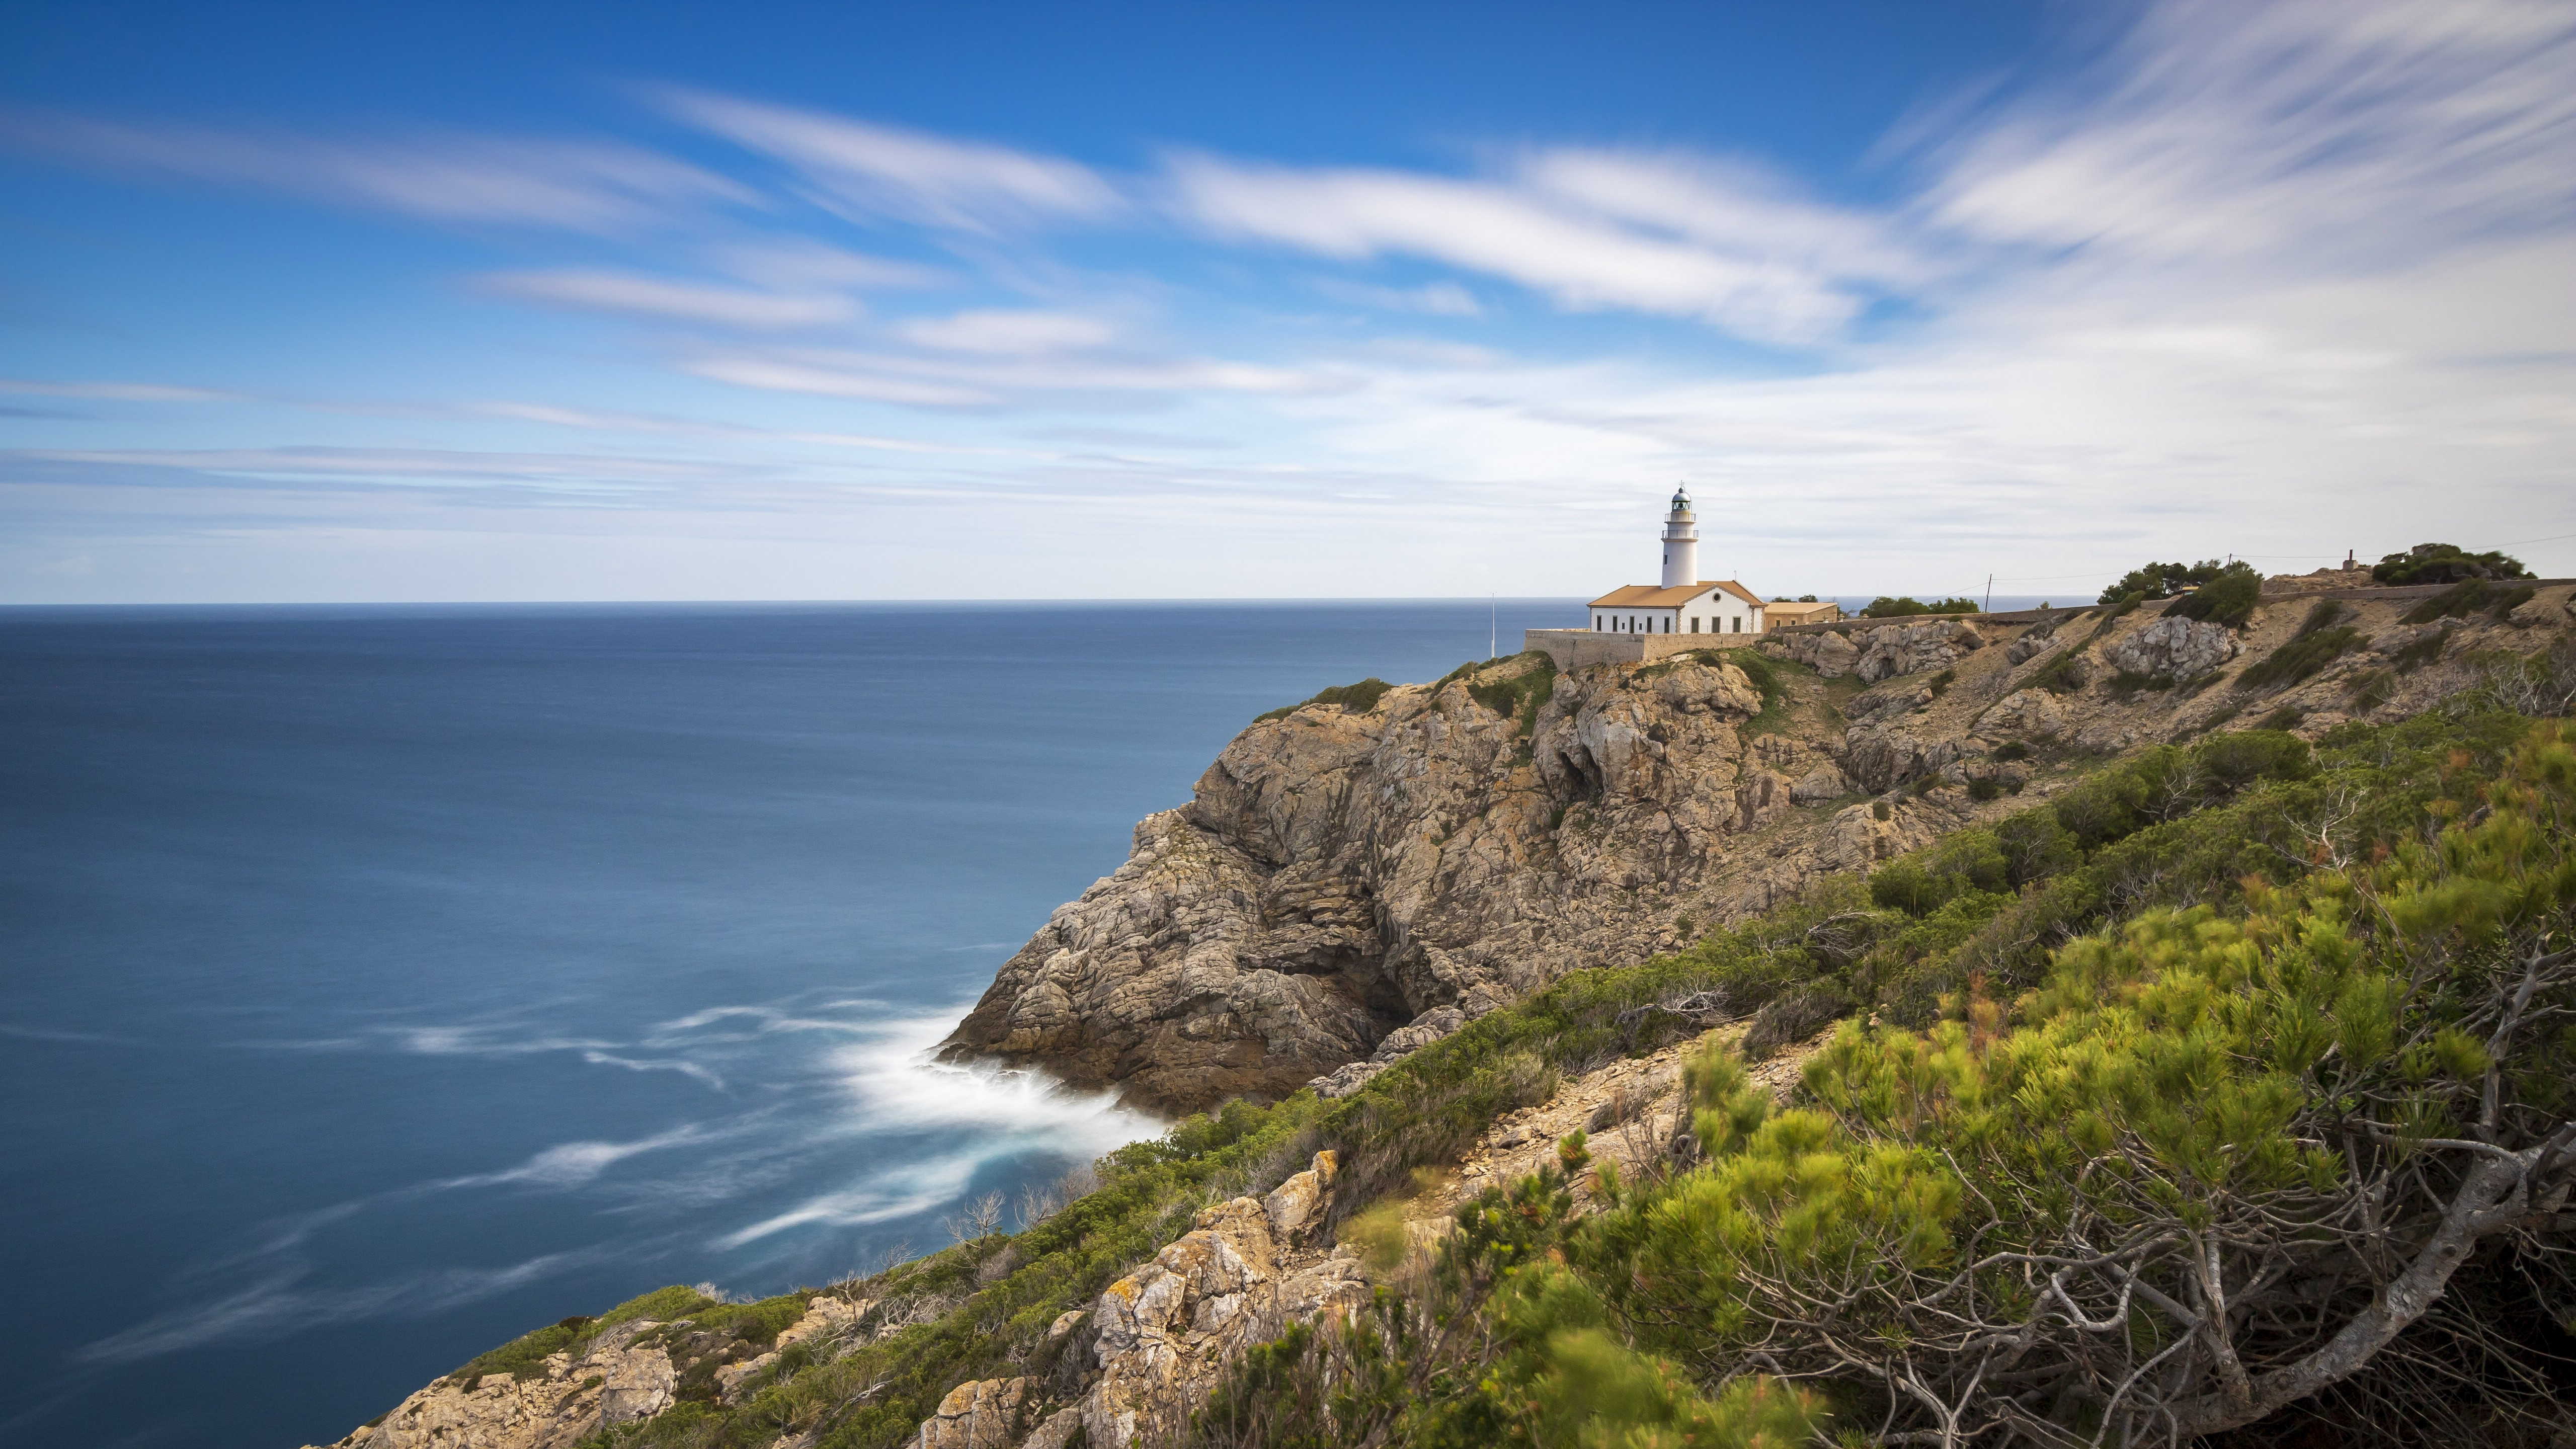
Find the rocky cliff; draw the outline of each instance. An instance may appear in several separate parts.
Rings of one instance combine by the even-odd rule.
[[[2315,734],[2349,717],[2403,718],[2477,682],[2484,654],[2566,623],[2568,588],[2560,584],[2413,625],[2436,590],[2377,590],[2338,600],[2278,593],[2239,627],[2166,615],[2163,604],[2014,620],[1912,619],[1771,637],[1756,647],[1555,674],[1543,655],[1517,656],[1384,693],[1365,708],[1313,703],[1244,730],[1201,777],[1188,803],[1143,821],[1126,864],[1063,908],[1010,961],[946,1045],[950,1053],[1042,1069],[1080,1087],[1116,1086],[1134,1104],[1180,1112],[1235,1096],[1280,1097],[1315,1079],[1345,1090],[1366,1068],[1574,969],[1634,963],[1704,927],[1765,909],[1821,872],[1860,869],[1977,817],[2015,810],[2103,753],[2271,718]]]

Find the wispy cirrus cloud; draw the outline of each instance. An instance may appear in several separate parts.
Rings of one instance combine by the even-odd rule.
[[[958,357],[826,349],[710,350],[686,357],[678,365],[700,376],[752,389],[946,408],[979,408],[1114,395],[1256,394],[1280,396],[1333,392],[1351,385],[1347,378],[1329,371],[1214,358],[1057,352],[1020,337],[1020,351],[1004,350],[1004,328],[980,333],[970,326],[957,335],[983,343],[980,349],[957,347]]]
[[[1524,175],[1493,179],[1465,179],[1379,169],[1293,168],[1191,155],[1170,162],[1168,203],[1177,214],[1217,239],[1272,243],[1353,262],[1400,255],[1448,264],[1515,283],[1577,310],[1621,309],[1694,319],[1759,341],[1800,344],[1829,339],[1862,309],[1877,274],[1895,270],[1876,248],[1846,242],[1838,251],[1813,245],[1816,236],[1867,231],[1859,218],[1835,221],[1823,208],[1804,208],[1803,236],[1771,239],[1757,215],[1719,224],[1735,209],[1774,215],[1790,209],[1770,195],[1730,195],[1711,168],[1692,175],[1664,160],[1586,154],[1539,158]]]
[[[799,329],[848,322],[860,314],[859,306],[849,297],[833,292],[776,292],[593,269],[491,273],[475,280],[478,289],[493,295],[564,309],[605,313],[647,320],[701,324],[737,330],[768,331]]]
[[[0,451],[0,477],[31,481],[56,476],[102,481],[183,483],[201,477],[312,486],[333,485],[438,488],[509,488],[565,494],[603,495],[727,481],[759,470],[714,459],[485,451],[460,449],[295,446],[227,449],[29,449]]]
[[[995,233],[1044,222],[1101,219],[1125,208],[1120,193],[1089,167],[1067,160],[822,112],[693,91],[666,91],[663,102],[680,118],[790,167],[821,201],[858,215],[976,233]]]
[[[1936,150],[1939,173],[1924,202],[1932,224],[1999,243],[2104,249],[2143,260],[2201,262],[2253,259],[2311,268],[2329,262],[2379,264],[2480,235],[2565,226],[2576,213],[2567,157],[2576,129],[2576,11],[2540,0],[2461,0],[2436,6],[2304,0],[2248,8],[2221,0],[2172,0],[2148,9],[2098,71],[2012,108]]]
[[[117,168],[159,173],[207,182],[277,189],[336,203],[381,208],[436,222],[528,225],[591,232],[618,231],[665,220],[675,212],[756,202],[752,190],[721,175],[649,150],[618,143],[443,135],[343,141],[174,126],[154,127],[56,116],[0,120],[0,138],[21,149]]]
[[[172,385],[111,381],[55,381],[0,377],[0,392],[29,395],[116,401],[189,403],[242,401],[245,395],[229,391]]]
[[[1101,348],[1119,339],[1116,326],[1099,318],[1051,312],[1016,310],[976,310],[943,317],[917,319],[900,325],[897,333],[913,343],[946,351],[1003,355],[1042,355]]]

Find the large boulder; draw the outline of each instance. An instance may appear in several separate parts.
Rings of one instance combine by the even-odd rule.
[[[2218,623],[2164,616],[2105,649],[2103,658],[2115,668],[2132,674],[2188,680],[2210,672],[2235,657],[2240,648],[2233,631]]]
[[[1764,652],[1806,665],[1825,678],[1836,678],[1851,673],[1862,652],[1844,633],[1836,631],[1767,635],[1761,648]]]
[[[1925,741],[1905,732],[1891,729],[1854,729],[1848,733],[1841,773],[1864,790],[1873,793],[1889,790],[1936,770],[1961,757],[1963,750],[1957,739]]]
[[[2007,695],[1979,717],[1973,728],[1978,735],[1993,739],[2047,740],[2060,735],[2065,727],[2065,717],[2055,697],[2044,690],[2022,689]]]
[[[1444,1005],[1423,1013],[1411,1023],[1391,1033],[1381,1041],[1369,1060],[1376,1063],[1390,1063],[1457,1030],[1466,1020],[1465,1013],[1456,1006]]]
[[[1850,786],[1839,771],[1829,764],[1821,764],[1797,781],[1791,792],[1792,800],[1799,805],[1819,804],[1836,799],[1850,792]]]

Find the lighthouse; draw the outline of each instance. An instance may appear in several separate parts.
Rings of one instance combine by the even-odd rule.
[[[1677,486],[1662,534],[1663,552],[1661,587],[1667,589],[1693,586],[1699,582],[1696,555],[1698,536],[1690,499],[1683,487]]]

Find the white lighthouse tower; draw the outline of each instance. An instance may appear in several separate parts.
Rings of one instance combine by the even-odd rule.
[[[1689,497],[1684,489],[1677,485],[1663,532],[1663,554],[1661,586],[1666,589],[1692,586],[1699,582],[1697,570],[1697,547],[1698,535]]]

